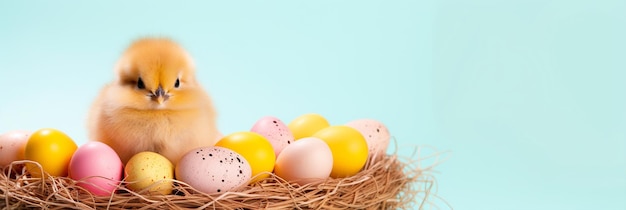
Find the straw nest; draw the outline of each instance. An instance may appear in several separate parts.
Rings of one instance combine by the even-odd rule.
[[[395,155],[386,155],[376,161],[370,159],[362,171],[351,177],[339,179],[329,179],[322,183],[301,186],[293,184],[273,175],[263,181],[243,188],[238,191],[219,194],[206,194],[196,190],[184,183],[175,180],[175,189],[173,195],[151,195],[147,191],[133,192],[120,185],[116,193],[110,196],[96,197],[77,185],[78,181],[64,177],[30,178],[22,165],[29,161],[16,161],[2,169],[0,176],[0,209],[20,209],[27,208],[60,209],[74,208],[81,209],[178,209],[195,208],[218,209],[259,209],[263,208],[280,209],[375,209],[420,208],[429,203],[428,199],[435,197],[431,192],[435,178],[429,173],[433,167],[419,168],[419,160],[402,159]]]

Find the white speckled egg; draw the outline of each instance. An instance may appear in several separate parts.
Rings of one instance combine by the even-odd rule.
[[[265,137],[271,144],[274,150],[276,157],[278,157],[282,150],[290,144],[294,142],[294,137],[292,133],[288,127],[282,121],[277,118],[269,116],[266,116],[257,121],[252,128],[251,131],[259,134]]]
[[[388,130],[384,124],[378,121],[370,119],[360,119],[347,123],[346,126],[352,127],[360,132],[365,138],[367,143],[370,156],[374,156],[385,155],[390,139],[390,134]]]
[[[179,161],[175,169],[175,175],[177,180],[185,182],[197,190],[208,194],[225,192],[235,190],[240,187],[246,185],[251,178],[252,168],[247,161],[239,154],[227,148],[211,146],[212,147],[203,147],[192,150],[185,154]]]
[[[32,132],[26,131],[11,131],[0,135],[0,167],[5,166],[11,164],[11,162],[19,160],[23,160],[25,159],[24,155],[25,149],[26,144]]]

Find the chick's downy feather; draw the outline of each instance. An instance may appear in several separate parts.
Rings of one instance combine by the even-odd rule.
[[[194,66],[190,57],[181,47],[171,40],[158,38],[147,38],[136,41],[123,53],[115,68],[115,80],[104,87],[95,101],[91,109],[89,119],[90,140],[100,141],[109,145],[117,152],[125,164],[134,154],[144,151],[152,151],[162,154],[175,164],[188,151],[197,147],[214,145],[220,135],[216,126],[216,114],[210,98],[195,78]]]

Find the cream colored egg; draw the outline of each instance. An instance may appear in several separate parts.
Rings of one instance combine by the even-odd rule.
[[[173,164],[166,158],[158,153],[150,152],[142,152],[133,156],[128,162],[125,168],[125,172],[127,185],[128,188],[134,191],[140,191],[149,187],[148,191],[163,194],[170,194],[173,188],[174,170]]]
[[[285,147],[277,159],[275,169],[275,174],[285,180],[303,185],[310,183],[317,183],[322,182],[328,178],[333,168],[333,157],[330,147],[322,140],[315,137],[305,137]]]

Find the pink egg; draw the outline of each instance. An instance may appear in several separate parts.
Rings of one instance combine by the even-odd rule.
[[[25,146],[32,132],[26,131],[11,131],[0,135],[0,167],[5,166],[11,164],[11,162],[24,159]]]
[[[276,157],[278,157],[282,150],[288,145],[294,142],[294,137],[289,129],[282,121],[277,118],[269,116],[266,116],[257,121],[252,128],[251,131],[259,134],[265,137],[271,144],[274,150]]]
[[[110,147],[104,143],[91,141],[79,147],[72,156],[69,167],[69,177],[80,182],[77,184],[95,195],[102,196],[112,195],[117,187],[121,179],[122,175],[123,165],[117,153]]]
[[[277,159],[274,172],[278,176],[288,181],[297,183],[301,185],[317,182],[320,182],[328,178],[332,170],[333,164],[333,158],[332,153],[328,145],[321,139],[314,137],[306,137],[296,141],[285,148]]]
[[[385,155],[390,139],[390,134],[388,130],[385,125],[378,121],[370,119],[360,119],[362,120],[357,120],[347,123],[346,125],[355,129],[359,131],[365,138],[368,145],[368,151],[371,156],[376,156]]]
[[[248,162],[239,154],[229,149],[221,147],[212,146],[210,147],[203,147],[192,150],[185,154],[179,161],[175,169],[175,175],[177,180],[184,182],[199,191],[210,194],[215,193],[221,193],[234,190],[242,186],[246,185],[251,178],[252,169]]]

